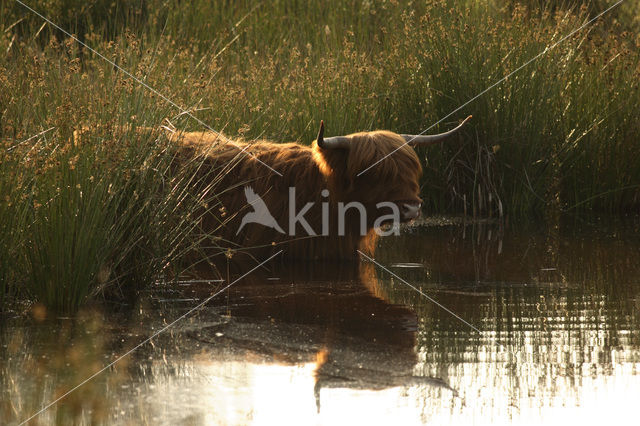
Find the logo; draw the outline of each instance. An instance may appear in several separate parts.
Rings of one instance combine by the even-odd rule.
[[[285,233],[270,212],[265,202],[250,186],[245,186],[244,191],[248,204],[253,207],[254,211],[247,213],[242,219],[241,225],[236,233],[237,236],[247,223],[256,223],[274,229],[283,234]]]
[[[329,220],[332,213],[337,215],[337,229],[339,237],[346,235],[346,212],[354,208],[359,216],[358,228],[361,236],[367,235],[367,210],[363,204],[356,201],[346,203],[338,202],[337,209],[329,209],[329,191],[325,189],[321,191],[321,195],[326,201],[321,202],[321,231],[319,235],[304,216],[314,207],[314,202],[308,202],[297,212],[296,207],[296,187],[290,187],[288,193],[288,233],[283,229],[271,213],[265,201],[255,192],[251,186],[245,186],[244,191],[248,206],[253,209],[243,216],[241,223],[236,233],[237,236],[247,224],[258,224],[273,229],[282,234],[287,234],[291,236],[296,236],[296,229],[302,228],[306,232],[306,236],[329,235]],[[375,205],[377,209],[389,209],[391,213],[377,216],[373,224],[374,231],[380,236],[399,235],[400,211],[395,202],[381,202]]]

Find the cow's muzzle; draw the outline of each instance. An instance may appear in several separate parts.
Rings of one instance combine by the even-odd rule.
[[[410,201],[404,201],[398,203],[400,211],[400,218],[402,222],[407,222],[416,219],[420,214],[421,203],[417,202]]]

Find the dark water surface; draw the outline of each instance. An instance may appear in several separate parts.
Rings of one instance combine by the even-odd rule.
[[[384,238],[375,257],[388,271],[367,262],[353,268],[327,265],[270,266],[243,279],[208,304],[64,398],[33,420],[35,424],[403,424],[587,424],[617,421],[634,424],[640,392],[640,228],[637,221],[618,225],[602,221],[597,225],[566,223],[550,228],[506,229],[494,224],[463,225],[453,220],[440,220],[407,229],[400,236]],[[9,319],[0,330],[0,424],[18,424],[196,305],[226,283],[213,281],[164,284],[143,295],[134,308],[118,312],[90,311],[71,319],[36,320],[47,313],[36,310],[33,319]]]

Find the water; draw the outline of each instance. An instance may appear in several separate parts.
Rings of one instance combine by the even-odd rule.
[[[401,236],[384,239],[375,257],[388,271],[365,262],[355,268],[326,265],[272,266],[241,280],[202,309],[143,346],[33,419],[38,424],[100,423],[115,424],[491,424],[586,424],[634,420],[640,387],[640,236],[638,223],[558,224],[552,228],[506,229],[491,223],[464,226],[456,221],[440,220],[405,230]],[[42,319],[47,313],[35,308],[32,318],[7,320],[1,330],[0,373],[0,423],[18,424],[191,308],[225,283],[205,282],[160,285],[142,296],[131,309],[109,306],[89,310],[72,319]],[[463,319],[464,323],[404,283],[403,279]]]

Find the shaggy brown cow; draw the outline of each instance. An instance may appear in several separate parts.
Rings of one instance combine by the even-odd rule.
[[[228,247],[234,254],[248,252],[260,260],[282,248],[286,257],[305,259],[354,259],[358,250],[372,254],[379,228],[382,223],[410,221],[418,217],[422,200],[419,196],[419,181],[422,171],[418,157],[410,145],[426,145],[438,142],[457,131],[470,117],[454,129],[438,135],[401,135],[388,131],[365,132],[325,139],[323,123],[317,139],[310,147],[294,143],[277,143],[262,141],[250,143],[233,141],[213,132],[173,132],[170,137],[178,143],[181,161],[197,158],[203,159],[205,168],[218,170],[217,179],[210,189],[219,205],[211,206],[203,218],[202,228],[217,235],[210,245]]]

